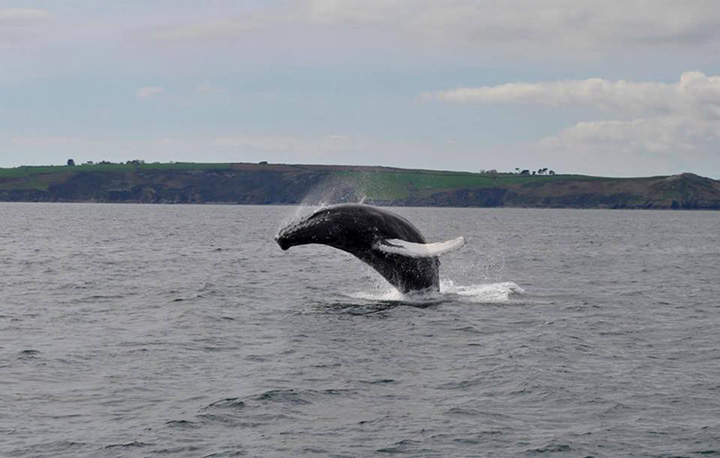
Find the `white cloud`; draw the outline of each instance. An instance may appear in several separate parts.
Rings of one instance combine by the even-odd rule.
[[[151,142],[151,145],[156,145],[166,147],[186,147],[193,146],[192,143],[186,140],[168,137],[164,137],[154,142]]]
[[[218,86],[214,84],[208,80],[206,80],[196,87],[196,91],[202,94],[214,94],[227,92],[227,89]]]
[[[587,106],[607,111],[616,115],[620,119],[585,122],[580,122],[540,141],[539,145],[546,150],[562,152],[574,155],[597,156],[609,159],[619,155],[647,155],[677,159],[686,154],[716,154],[720,149],[720,76],[708,76],[699,72],[684,72],[677,83],[613,81],[597,79],[535,83],[516,83],[474,88],[464,88],[425,94],[426,98],[452,103],[469,104],[534,104],[554,107],[571,106]]]
[[[141,99],[148,99],[153,98],[165,92],[165,89],[162,87],[153,86],[144,87],[138,88],[136,92],[136,96]]]
[[[720,117],[720,76],[708,76],[700,72],[684,72],[677,83],[611,81],[596,78],[591,79],[536,83],[512,83],[495,86],[457,89],[424,94],[424,98],[459,104],[534,104],[552,106],[564,106],[583,105],[610,111],[617,111],[625,113],[680,113]]]
[[[441,2],[430,0],[298,0],[283,8],[277,8],[199,23],[154,29],[147,34],[151,39],[166,41],[193,41],[207,39],[231,39],[245,36],[249,33],[281,25],[300,25],[306,27],[338,27],[369,30],[372,34],[379,31],[406,37],[415,45],[422,43],[433,46],[450,44],[484,48],[493,51],[508,49],[525,52],[543,47],[556,51],[560,49],[589,50],[634,46],[648,47],[716,45],[720,44],[720,14],[713,13],[717,7],[715,0],[652,0],[626,0],[620,3],[603,0],[547,0],[540,2],[536,0],[448,0]]]
[[[0,9],[0,26],[5,25],[18,25],[32,23],[49,19],[51,16],[49,12],[41,9],[19,8],[14,8],[12,9]]]
[[[38,146],[57,145],[76,144],[83,143],[83,140],[78,138],[62,137],[15,137],[11,139],[12,144],[23,146]]]
[[[241,134],[214,138],[210,142],[212,146],[219,147],[253,151],[304,153],[316,155],[349,151],[358,151],[368,147],[368,143],[360,139],[354,139],[341,135],[332,135],[320,138],[284,136],[261,136]]]
[[[688,153],[715,154],[720,144],[720,123],[714,121],[675,116],[643,118],[626,121],[611,121],[581,122],[569,128],[561,130],[557,135],[540,140],[540,145],[548,148],[583,153],[610,153],[664,155],[672,155]]]

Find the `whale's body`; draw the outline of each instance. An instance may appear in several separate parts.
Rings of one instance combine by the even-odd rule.
[[[275,238],[277,242],[284,251],[293,246],[316,243],[327,245],[350,253],[372,267],[402,293],[423,290],[439,290],[439,254],[459,248],[465,242],[462,237],[444,243],[427,244],[425,239],[418,229],[406,219],[401,216],[386,210],[362,204],[342,204],[322,208],[309,216],[282,229]]]

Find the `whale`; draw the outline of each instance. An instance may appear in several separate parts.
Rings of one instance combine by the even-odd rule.
[[[369,265],[398,290],[403,293],[419,291],[439,291],[440,284],[439,279],[440,255],[459,249],[465,244],[465,238],[461,236],[444,242],[428,243],[419,230],[407,219],[388,210],[360,203],[361,204],[340,204],[323,207],[309,215],[282,228],[275,236],[275,240],[283,251],[295,246],[310,244],[323,244],[347,252]]]

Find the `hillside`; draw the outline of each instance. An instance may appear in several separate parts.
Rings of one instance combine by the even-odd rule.
[[[574,175],[540,175],[492,174],[403,169],[384,167],[264,164],[220,164],[175,163],[171,164],[108,164],[69,166],[23,167],[0,170],[0,201],[67,202],[214,203],[263,204],[297,204],[305,199],[309,202],[357,201],[364,197],[370,202],[382,205],[439,206],[593,208],[714,209],[720,209],[720,181],[689,174],[661,177],[631,178],[609,178]]]

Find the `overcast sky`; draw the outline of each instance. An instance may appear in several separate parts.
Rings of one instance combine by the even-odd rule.
[[[481,169],[550,168],[562,173],[620,176],[638,176],[692,172],[720,179],[720,6],[716,0],[490,0],[297,0],[293,1],[167,0],[48,0],[24,1],[0,0],[0,166],[62,164],[69,158],[82,161],[143,159],[147,161],[257,162],[352,164],[476,171]]]

